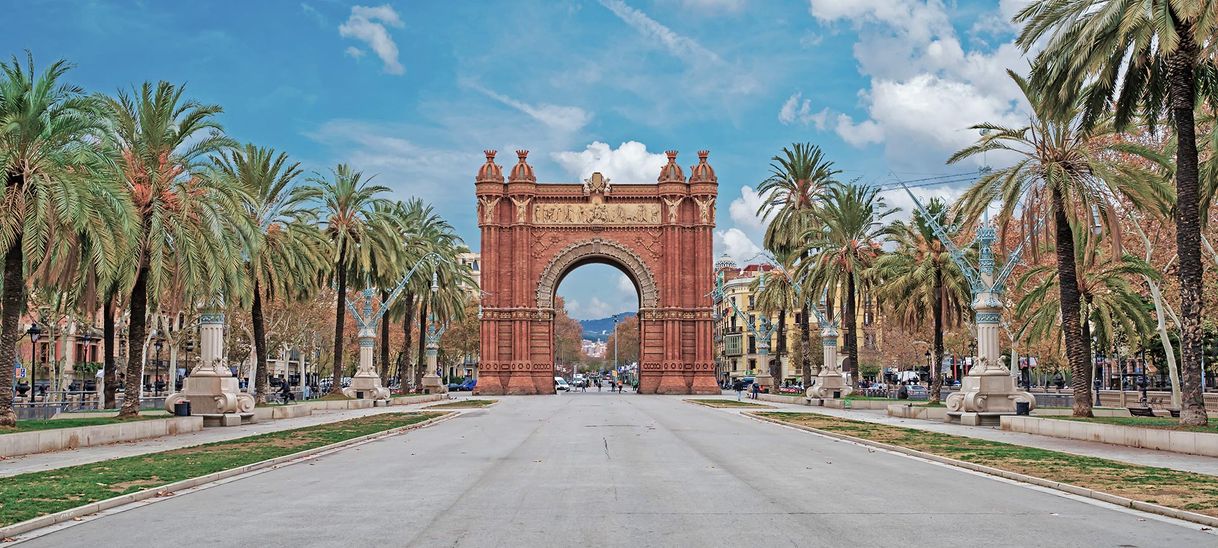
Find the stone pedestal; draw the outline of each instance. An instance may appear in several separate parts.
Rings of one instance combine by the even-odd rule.
[[[443,382],[442,378],[437,374],[437,369],[438,361],[437,357],[438,351],[438,343],[432,338],[439,338],[430,336],[426,348],[426,372],[422,380],[422,385],[424,393],[429,394],[439,394],[447,392],[447,387]],[[554,380],[550,379],[551,385]]]
[[[837,355],[837,329],[831,325],[822,328],[822,344],[824,360],[824,365],[813,379],[813,385],[806,390],[807,397],[812,399],[841,398],[846,396],[853,392],[853,388],[846,383],[839,369]]]
[[[217,417],[228,414],[232,417],[213,420],[211,424],[230,425],[253,421],[254,397],[240,391],[238,379],[232,376],[223,359],[223,343],[224,315],[220,313],[201,314],[199,327],[201,359],[199,364],[183,382],[183,390],[167,396],[164,409],[172,413],[177,402],[190,401],[192,415]]]
[[[1020,389],[1008,368],[1003,365],[999,348],[999,324],[1001,304],[996,295],[990,292],[980,292],[972,303],[976,314],[978,355],[972,368],[962,380],[961,390],[949,395],[945,401],[948,422],[977,425],[998,423],[998,416],[1016,414],[1016,402],[1028,402],[1029,411],[1035,407],[1034,395]]]
[[[382,385],[379,375],[375,372],[372,361],[375,338],[374,327],[361,327],[359,333],[359,365],[350,385],[342,390],[344,395],[350,398],[379,400],[389,398],[390,394],[389,390]]]

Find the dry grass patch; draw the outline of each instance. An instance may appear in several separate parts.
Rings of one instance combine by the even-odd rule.
[[[1136,500],[1218,517],[1218,477],[1163,468],[1143,466],[1116,461],[978,439],[844,419],[812,413],[763,412],[756,415],[788,423],[903,447],[954,459],[983,465],[1112,494]]]
[[[684,401],[715,408],[773,408],[773,406],[763,404],[755,403],[751,401],[741,401],[726,399],[687,399]]]
[[[426,409],[450,409],[473,408],[483,408],[495,404],[499,400],[489,399],[463,399],[427,406]]]
[[[0,480],[0,526],[5,526],[110,498],[242,466],[326,445],[417,423],[444,415],[438,412],[415,412],[379,414],[342,421],[149,454],[122,458],[40,472],[16,475]]]

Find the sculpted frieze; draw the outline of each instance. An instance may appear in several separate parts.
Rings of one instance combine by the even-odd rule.
[[[660,204],[652,203],[618,204],[594,203],[539,203],[534,205],[534,224],[546,225],[651,225],[660,224],[661,220]]]

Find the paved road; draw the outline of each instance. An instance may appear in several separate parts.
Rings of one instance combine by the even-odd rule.
[[[384,546],[914,546],[1215,546],[1218,538],[1199,528],[1076,500],[1056,494],[821,437],[667,397],[584,393],[504,399],[499,405],[417,431],[72,526],[31,541],[26,546],[355,546],[373,544]]]

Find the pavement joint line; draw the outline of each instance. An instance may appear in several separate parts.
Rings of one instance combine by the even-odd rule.
[[[986,475],[1054,490],[1132,510],[1144,512],[1212,528],[1218,528],[1218,518],[1206,515],[1135,500],[1105,492],[1085,488],[1074,485],[941,456],[908,448],[818,429],[804,425],[794,424],[758,415],[753,412],[741,411],[738,414],[754,419],[864,446],[873,447],[887,451],[948,466],[961,468]]]
[[[462,413],[448,413],[417,423],[394,428],[302,451],[164,485],[106,499],[0,528],[0,543],[4,543],[4,539],[17,539],[9,542],[22,542],[42,535],[36,535],[21,539],[16,536],[71,521],[77,524],[76,519],[107,510],[135,504],[150,499],[149,504],[174,497],[157,497],[158,493],[185,491],[195,492],[234,480],[320,457],[353,447],[429,426],[455,418]]]

